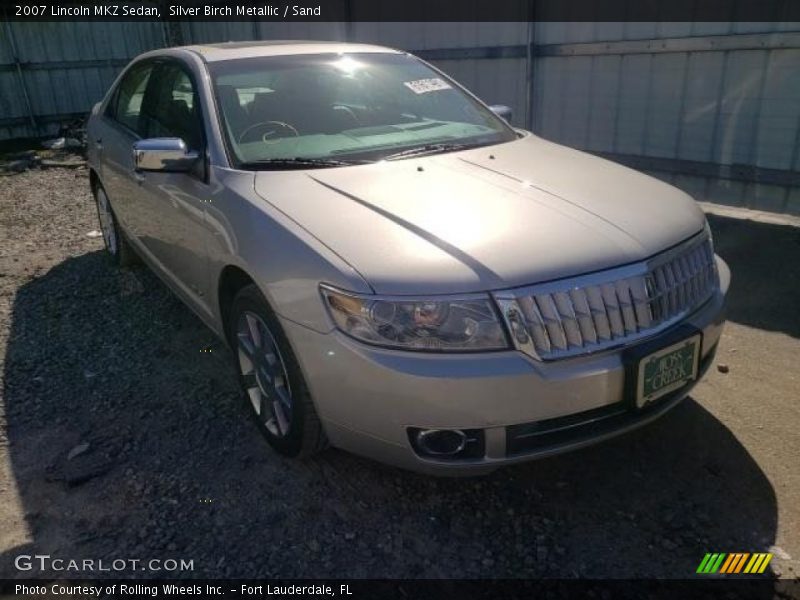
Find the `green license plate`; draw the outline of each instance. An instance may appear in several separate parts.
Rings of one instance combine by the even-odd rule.
[[[636,402],[637,407],[641,408],[663,396],[682,387],[697,377],[701,339],[701,335],[696,335],[655,352],[643,358],[639,363]]]

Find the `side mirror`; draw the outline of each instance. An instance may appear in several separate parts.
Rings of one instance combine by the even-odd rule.
[[[494,114],[502,118],[510,123],[512,116],[512,110],[509,106],[503,105],[490,105],[489,108]]]
[[[152,138],[136,141],[133,145],[133,157],[135,170],[142,171],[185,172],[192,169],[199,157],[199,153],[189,150],[184,141],[179,138]]]

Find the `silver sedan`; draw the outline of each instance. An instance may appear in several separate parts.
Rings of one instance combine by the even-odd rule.
[[[441,474],[481,473],[501,465],[572,449],[625,432],[657,418],[686,396],[711,363],[722,330],[724,300],[730,278],[727,266],[714,253],[706,218],[691,197],[654,178],[510,127],[507,107],[486,105],[439,70],[406,53],[376,46],[314,42],[197,45],[154,51],[135,58],[92,112],[89,123],[91,182],[107,252],[119,266],[140,258],[231,347],[246,399],[272,448],[288,456],[304,456],[331,445],[410,469]]]

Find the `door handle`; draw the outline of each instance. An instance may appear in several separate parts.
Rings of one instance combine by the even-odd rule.
[[[102,151],[103,147],[102,140],[102,138],[97,138],[95,141],[95,147],[97,151]]]
[[[144,174],[138,171],[134,171],[133,174],[134,178],[137,183],[141,185],[145,182],[145,178]]]

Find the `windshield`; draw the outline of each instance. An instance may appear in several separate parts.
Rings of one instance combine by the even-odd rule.
[[[255,167],[266,162],[297,159],[317,159],[320,165],[351,161],[379,160],[395,155],[399,158],[415,154],[413,148],[432,153],[515,140],[516,134],[506,123],[477,102],[454,83],[412,56],[401,54],[362,53],[332,54],[263,57],[215,62],[209,64],[228,147],[241,167]]]

